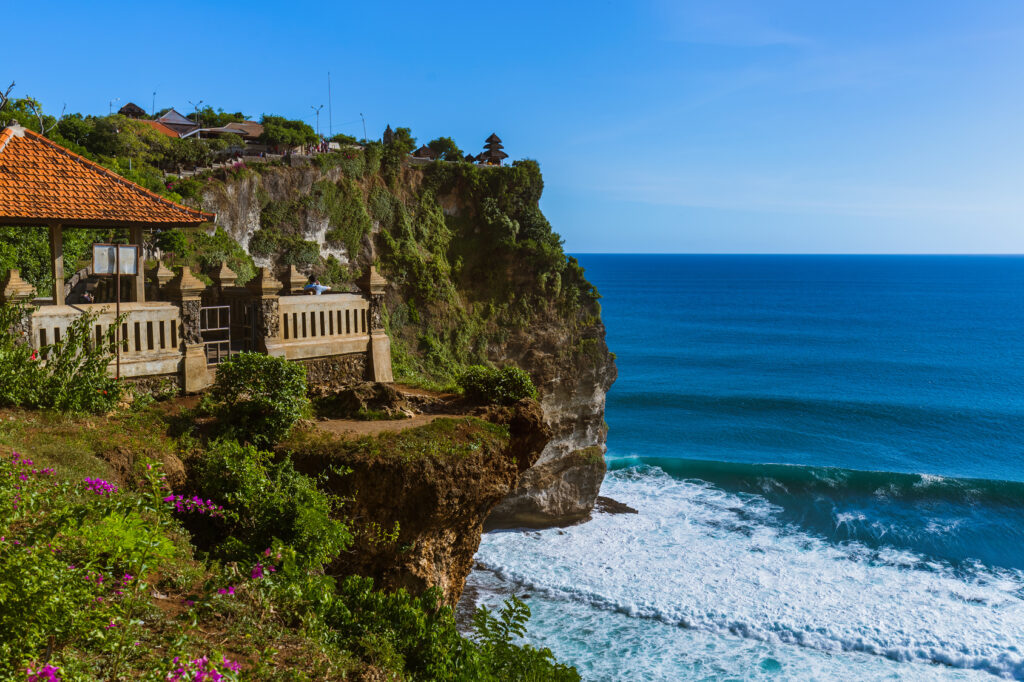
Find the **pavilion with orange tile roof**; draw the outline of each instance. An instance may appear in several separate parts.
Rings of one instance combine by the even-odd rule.
[[[63,229],[77,227],[109,227],[130,229],[130,241],[139,245],[137,271],[134,277],[133,298],[140,303],[145,300],[143,238],[144,230],[199,226],[214,219],[214,215],[178,204],[140,186],[28,129],[14,124],[0,130],[0,226],[45,226],[49,228],[54,287],[54,304],[64,305]]]

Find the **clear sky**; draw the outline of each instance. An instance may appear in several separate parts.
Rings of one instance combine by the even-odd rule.
[[[49,109],[106,113],[111,99],[151,106],[190,110],[189,99],[249,114],[274,113],[314,120],[310,105],[327,104],[327,71],[333,82],[333,131],[362,136],[361,112],[370,137],[378,137],[386,124],[409,126],[420,141],[451,135],[464,150],[478,152],[489,133],[498,132],[512,158],[536,158],[547,180],[542,207],[572,252],[1024,253],[1024,3],[1019,0],[947,1],[889,0],[570,2],[209,2],[177,1],[170,3],[89,3],[60,1],[7,9],[0,81],[18,81],[14,96],[34,95]],[[329,127],[325,106],[320,127]]]

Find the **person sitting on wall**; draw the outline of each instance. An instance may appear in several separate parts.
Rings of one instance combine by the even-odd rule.
[[[321,284],[315,275],[310,275],[310,281],[304,288],[307,293],[311,295],[321,295],[324,291],[328,291],[331,287]]]

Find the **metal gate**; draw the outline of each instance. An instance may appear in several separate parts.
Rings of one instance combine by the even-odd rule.
[[[200,329],[208,366],[214,366],[225,360],[229,359],[231,354],[231,323],[230,306],[211,306],[200,308]]]

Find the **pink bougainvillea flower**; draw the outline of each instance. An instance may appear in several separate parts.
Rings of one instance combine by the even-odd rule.
[[[49,664],[47,664],[34,671],[30,665],[26,670],[26,682],[60,682],[62,678],[58,676],[59,668]]]

